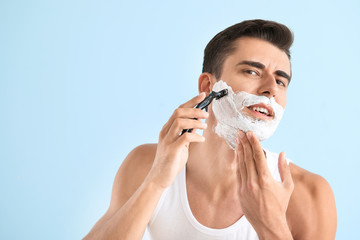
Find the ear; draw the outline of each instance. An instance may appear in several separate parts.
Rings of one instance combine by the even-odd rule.
[[[211,92],[214,84],[215,84],[216,80],[214,76],[212,74],[208,73],[202,73],[199,77],[198,88],[200,93],[203,92],[207,93],[205,94],[207,95]]]

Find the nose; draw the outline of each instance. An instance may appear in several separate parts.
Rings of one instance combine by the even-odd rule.
[[[261,85],[259,89],[259,95],[262,95],[268,97],[268,98],[275,97],[277,93],[278,89],[277,83],[275,77],[269,74],[267,74],[267,75],[263,77]]]

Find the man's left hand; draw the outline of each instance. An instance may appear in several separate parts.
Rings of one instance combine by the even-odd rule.
[[[279,155],[278,166],[281,179],[281,182],[276,181],[273,177],[268,167],[266,157],[258,139],[252,132],[247,132],[239,131],[237,141],[238,145],[236,149],[236,155],[239,167],[238,171],[240,186],[239,192],[241,208],[249,222],[251,223],[261,239],[292,239],[291,233],[287,224],[286,213],[291,195],[294,189],[294,185],[290,170],[283,152]]]

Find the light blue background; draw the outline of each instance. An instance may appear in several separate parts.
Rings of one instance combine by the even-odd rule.
[[[338,220],[337,239],[360,239],[358,217],[360,213],[358,137],[359,133],[359,105],[360,8],[358,1],[239,1],[69,1],[36,1],[0,0],[0,162],[0,239],[81,239],[108,208],[113,180],[117,170],[129,151],[139,144],[157,141],[158,132],[176,107],[197,94],[197,78],[201,72],[204,47],[214,35],[228,26],[246,19],[260,18],[278,21],[289,26],[296,35],[292,51],[293,79],[288,92],[288,103],[285,116],[277,132],[264,146],[274,151],[286,151],[288,157],[300,166],[325,177],[333,188],[337,202]]]

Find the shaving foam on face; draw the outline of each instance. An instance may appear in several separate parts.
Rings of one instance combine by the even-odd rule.
[[[259,140],[262,141],[273,135],[283,115],[284,110],[282,106],[276,103],[275,99],[251,94],[243,91],[236,93],[233,92],[232,88],[220,79],[213,87],[213,91],[220,91],[224,89],[228,89],[228,95],[212,102],[212,107],[217,123],[214,129],[214,132],[221,137],[224,138],[231,149],[235,150],[237,144],[236,143],[237,134],[238,130],[242,130],[245,132],[252,131]],[[274,118],[270,120],[257,119],[250,116],[243,112],[244,107],[248,107],[259,103],[263,103],[272,107],[273,109]]]

